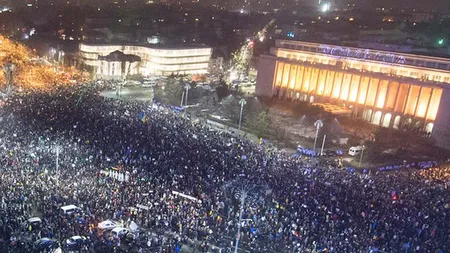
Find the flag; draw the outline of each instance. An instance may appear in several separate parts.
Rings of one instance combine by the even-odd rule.
[[[141,119],[142,123],[145,123],[143,124],[147,123],[148,120],[146,115],[143,115],[145,116]]]
[[[147,117],[144,112],[140,112],[142,113],[139,113],[139,120],[143,123],[145,124],[147,121],[148,120]]]

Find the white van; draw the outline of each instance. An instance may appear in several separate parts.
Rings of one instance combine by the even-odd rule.
[[[361,147],[363,146],[354,146],[355,147],[351,147],[349,150],[348,154],[351,156],[356,156],[360,154],[361,154],[363,148]]]
[[[70,215],[74,213],[75,211],[80,210],[81,210],[80,208],[74,205],[65,205],[67,206],[62,206],[61,209],[62,210],[64,214]]]

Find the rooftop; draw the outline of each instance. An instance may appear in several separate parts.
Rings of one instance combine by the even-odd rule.
[[[200,49],[212,48],[208,46],[203,44],[160,44],[138,43],[134,43],[120,42],[116,43],[110,42],[112,43],[96,42],[83,42],[79,44],[81,45],[94,46],[134,46],[150,48],[155,49]]]

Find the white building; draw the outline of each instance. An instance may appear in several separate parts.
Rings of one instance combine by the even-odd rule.
[[[270,54],[261,55],[259,61],[256,91],[257,96],[286,98],[290,100],[307,101],[311,103],[332,104],[351,110],[352,115],[365,120],[379,126],[397,129],[413,129],[430,133],[434,136],[439,146],[450,149],[450,59],[378,50],[286,40],[277,40],[274,47],[270,49]]]
[[[125,72],[130,75],[139,74],[145,76],[153,75],[190,74],[203,74],[207,73],[212,52],[212,48],[199,46],[197,47],[165,47],[150,45],[116,45],[86,44],[82,43],[79,47],[81,57],[86,65],[94,67],[97,77],[108,79],[120,78],[122,75],[122,64],[119,60],[115,61],[99,59],[118,51],[128,55],[134,55],[140,57],[141,61],[131,63],[127,62],[125,65]]]

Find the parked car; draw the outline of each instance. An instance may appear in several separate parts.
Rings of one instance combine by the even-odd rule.
[[[115,228],[120,226],[120,224],[118,222],[110,220],[106,220],[104,221],[103,221],[98,224],[98,228],[104,230],[111,230]]]
[[[74,205],[65,205],[67,206],[63,206],[60,208],[63,214],[67,215],[71,215],[75,213],[76,212],[81,212],[81,209],[78,207]]]
[[[123,227],[114,227],[116,228],[112,229],[111,234],[116,237],[120,237],[120,238],[126,235],[129,231],[129,230]]]
[[[39,229],[41,227],[42,221],[39,217],[34,217],[29,219],[28,218],[26,225],[26,227],[27,231],[29,227],[31,224],[31,229],[34,230]]]
[[[363,148],[362,146],[354,146],[350,148],[348,154],[351,156],[357,156],[362,152]]]
[[[80,250],[82,246],[87,244],[91,241],[90,240],[88,237],[82,236],[72,236],[72,237],[66,240],[64,247],[67,250]]]
[[[34,252],[40,252],[45,251],[49,252],[58,247],[58,243],[57,240],[45,237],[44,238],[38,239],[38,240],[34,242],[33,248]]]

